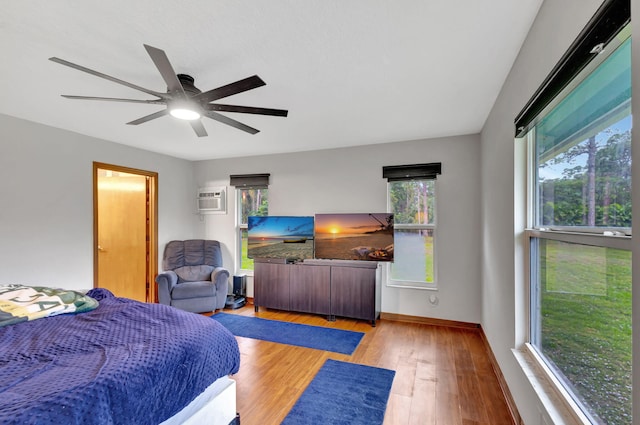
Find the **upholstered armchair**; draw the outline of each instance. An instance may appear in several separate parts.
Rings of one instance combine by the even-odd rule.
[[[208,312],[224,308],[228,291],[228,282],[229,274],[228,270],[222,267],[222,257],[220,243],[216,240],[197,240],[171,241],[165,246],[162,265],[164,271],[156,277],[159,303],[173,306],[180,309],[196,313]]]

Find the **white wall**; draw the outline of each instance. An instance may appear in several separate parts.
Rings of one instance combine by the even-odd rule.
[[[269,214],[274,215],[310,215],[333,212],[387,212],[387,182],[382,177],[382,166],[434,162],[442,162],[442,173],[437,182],[437,267],[439,290],[435,293],[440,301],[435,307],[428,300],[433,291],[383,287],[382,311],[417,316],[424,316],[475,323],[480,322],[480,200],[479,135],[373,145],[362,147],[197,162],[195,166],[195,180],[199,186],[228,186],[228,212],[224,215],[204,215],[206,237],[219,240],[224,246],[224,262],[233,270],[232,254],[236,248],[235,229],[235,190],[228,185],[230,174],[270,173],[269,200]],[[252,281],[248,278],[248,295],[252,296]]]
[[[159,241],[159,265],[164,246],[168,240],[194,237],[198,231],[195,200],[192,162],[144,151],[3,115],[0,115],[0,282],[63,287],[71,289],[87,289],[93,287],[93,200],[92,177],[94,161],[158,172],[159,196],[158,237]]]
[[[523,147],[514,145],[514,119],[601,4],[601,0],[545,0],[516,61],[488,118],[481,134],[482,180],[482,238],[483,242],[482,273],[483,286],[482,297],[482,325],[502,371],[513,395],[524,422],[528,424],[539,424],[541,407],[530,385],[515,360],[511,350],[523,342],[526,335],[526,295],[522,263],[524,259],[524,241],[522,230],[524,225],[523,186],[525,167]]]

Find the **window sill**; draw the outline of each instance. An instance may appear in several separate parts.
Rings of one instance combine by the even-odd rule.
[[[621,234],[610,234],[598,233],[600,234],[581,232],[577,231],[571,232],[563,230],[532,229],[528,229],[524,232],[530,237],[549,239],[564,242],[575,243],[617,249],[628,250],[632,250],[632,236]]]
[[[393,281],[395,282],[387,282],[385,286],[389,287],[407,289],[427,290],[430,291],[438,291],[437,285],[433,284],[421,284],[409,282],[405,283],[399,282]]]
[[[545,412],[541,412],[541,423],[545,424],[547,423],[552,424],[559,423],[571,425],[591,425],[592,423],[584,414],[574,402],[566,391],[551,375],[529,344],[525,344],[522,348],[512,350],[513,354],[537,395]]]

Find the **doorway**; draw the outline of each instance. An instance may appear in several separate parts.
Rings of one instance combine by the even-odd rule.
[[[157,302],[157,292],[152,284],[157,274],[157,187],[158,173],[95,162],[93,166],[94,214],[94,287],[108,289],[117,296],[145,302]]]

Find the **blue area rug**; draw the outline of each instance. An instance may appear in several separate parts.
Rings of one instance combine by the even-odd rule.
[[[335,425],[339,424],[362,425],[374,425],[383,423],[387,403],[395,372],[391,370],[349,363],[328,359],[303,393],[282,423],[284,425],[312,424]]]
[[[218,313],[210,317],[221,323],[235,335],[238,336],[303,347],[317,349],[350,355],[354,352],[365,333],[286,322],[222,313]]]

